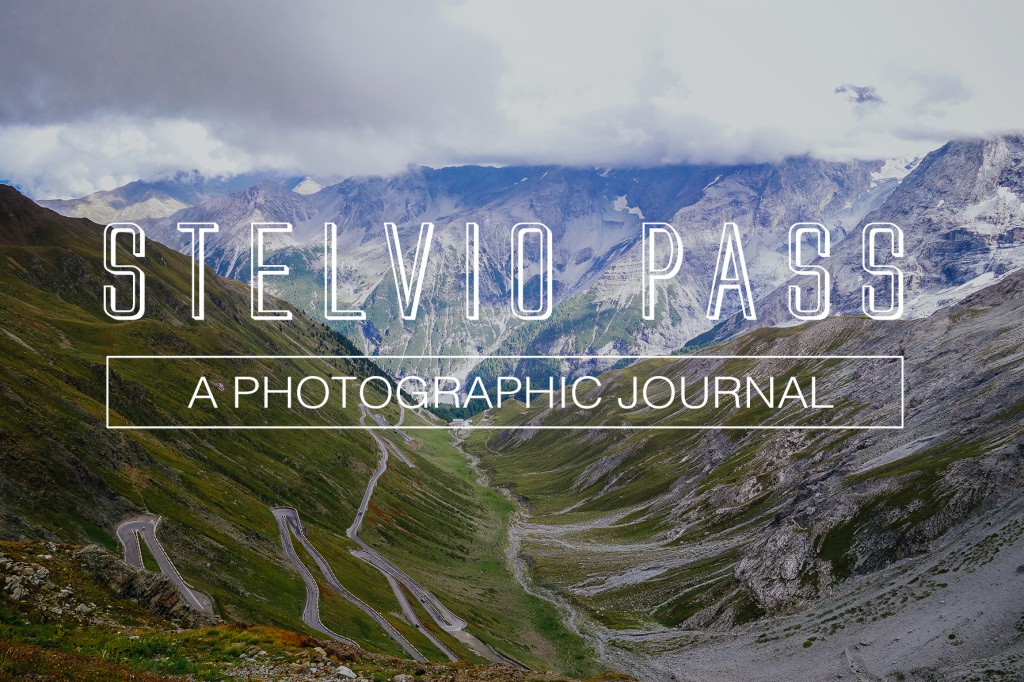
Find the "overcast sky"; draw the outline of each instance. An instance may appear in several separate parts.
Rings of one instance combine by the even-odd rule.
[[[184,168],[222,175],[263,168],[335,179],[346,175],[395,172],[409,165],[544,163],[605,166],[769,160],[805,152],[829,158],[888,158],[929,151],[950,138],[1024,129],[1024,2],[679,2],[372,2],[294,3],[223,2],[69,2],[0,0],[0,177],[14,181],[35,197],[75,196]]]

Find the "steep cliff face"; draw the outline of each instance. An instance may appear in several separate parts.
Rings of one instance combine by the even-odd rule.
[[[908,248],[908,300],[912,312],[919,315],[928,314],[938,306],[962,296],[951,290],[982,278],[986,282],[1024,264],[1024,207],[1021,202],[1024,191],[1024,136],[1008,136],[994,139],[950,143],[926,158],[920,173],[912,174],[872,220],[886,220],[903,226]]]

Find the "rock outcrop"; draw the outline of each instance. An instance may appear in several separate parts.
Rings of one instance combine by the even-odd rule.
[[[118,598],[131,600],[156,615],[178,622],[187,627],[197,627],[211,624],[216,621],[192,609],[182,598],[174,584],[164,575],[136,568],[122,561],[96,545],[90,545],[76,551],[74,557],[83,570],[89,572],[97,582],[108,585]]]

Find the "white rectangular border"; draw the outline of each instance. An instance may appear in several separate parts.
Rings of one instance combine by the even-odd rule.
[[[351,355],[106,355],[105,402],[105,416],[106,428],[112,430],[392,430],[563,430],[842,430],[901,430],[905,427],[906,406],[905,355],[698,355],[622,355],[618,356],[596,355],[381,355],[375,356]],[[726,425],[582,425],[569,426],[515,425],[400,425],[263,425],[110,425],[110,363],[112,359],[182,360],[188,359],[249,360],[271,359],[276,360],[371,360],[476,359],[565,359],[618,361],[627,360],[751,359],[756,360],[784,359],[797,360],[896,360],[900,360],[900,425],[766,425],[748,426]]]

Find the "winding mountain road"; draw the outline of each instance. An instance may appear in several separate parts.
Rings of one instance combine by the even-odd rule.
[[[297,510],[290,507],[277,507],[272,509],[282,535],[282,544],[292,563],[301,566],[305,583],[307,575],[316,589],[316,583],[296,554],[289,538],[286,537],[289,530],[310,555],[331,588],[341,596],[359,608],[379,624],[402,648],[414,660],[426,662],[426,658],[376,610],[361,600],[342,585],[325,559],[307,538]],[[307,614],[313,615],[310,610],[310,601],[318,602],[319,593],[318,588],[314,594],[310,589],[310,582],[306,582],[307,588],[307,601],[303,616],[305,621],[312,627],[316,627],[315,623],[319,624],[319,631],[327,630],[319,620],[318,605],[314,607],[317,615],[313,624],[305,618]],[[342,638],[346,641],[353,642],[347,638]]]
[[[346,531],[347,536],[359,546],[360,550],[352,550],[352,554],[373,566],[382,573],[392,586],[406,616],[414,626],[432,641],[452,660],[457,660],[452,652],[438,642],[421,623],[401,592],[401,588],[405,588],[441,629],[455,637],[475,653],[492,662],[512,665],[521,668],[527,667],[487,645],[466,630],[468,623],[448,609],[430,592],[360,538],[359,533],[370,501],[378,481],[386,471],[390,452],[409,466],[414,466],[393,444],[379,436],[376,431],[368,431],[382,453],[380,464],[370,479],[352,523]],[[360,422],[364,424],[369,411],[362,404]],[[403,410],[396,426],[401,425],[405,418]],[[379,415],[375,414],[373,418],[380,424],[384,423]]]
[[[410,468],[415,468],[415,464],[398,449],[389,442],[377,437],[375,433],[371,432],[379,447],[389,447],[392,454]],[[405,414],[404,408],[400,408],[401,410],[399,419],[394,428],[408,442],[412,442],[412,438],[398,428],[403,423]],[[387,426],[383,416],[378,413],[374,413],[374,418],[377,423],[382,426]],[[360,423],[365,425],[365,418],[367,414],[365,406],[361,406],[362,412]]]
[[[306,591],[306,599],[302,616],[303,621],[311,628],[336,640],[358,646],[354,640],[335,633],[326,627],[322,622],[319,615],[319,588],[313,576],[302,562],[295,551],[291,538],[290,526],[292,522],[293,516],[290,512],[295,512],[290,508],[275,508],[271,510],[274,515],[278,525],[282,549],[292,565],[299,573],[305,585]],[[297,519],[297,512],[293,518]]]
[[[448,609],[430,592],[360,538],[359,531],[378,481],[387,470],[389,452],[411,469],[416,465],[393,444],[373,431],[368,431],[381,452],[380,464],[369,480],[353,522],[346,531],[347,536],[360,547],[351,554],[381,571],[391,588],[407,621],[451,661],[459,660],[457,656],[423,625],[406,593],[416,600],[437,625],[478,655],[490,661],[528,669],[524,665],[487,645],[466,630],[468,623]],[[282,506],[271,509],[278,526],[281,546],[286,557],[300,575],[306,588],[306,599],[301,618],[310,628],[335,640],[357,646],[356,641],[332,631],[321,622],[319,610],[319,587],[314,577],[299,557],[292,541],[293,535],[313,559],[331,589],[360,609],[381,626],[412,659],[423,662],[428,660],[377,611],[361,600],[342,585],[325,559],[309,541],[297,509]],[[215,616],[211,598],[187,584],[178,571],[157,538],[156,531],[162,517],[146,514],[125,521],[117,527],[116,534],[124,550],[124,562],[144,570],[141,542],[145,542],[162,573],[173,582],[188,605],[197,611]],[[409,443],[413,440],[399,428],[404,420],[404,408],[394,429]],[[369,411],[362,405],[360,423],[365,425]],[[378,424],[385,425],[382,415],[373,414]]]
[[[357,509],[355,517],[345,534],[360,548],[351,550],[352,554],[381,572],[391,588],[406,620],[451,661],[458,661],[458,657],[421,622],[407,594],[414,598],[437,625],[478,655],[490,661],[527,669],[523,664],[485,644],[466,629],[468,623],[448,609],[430,592],[360,538],[359,532],[377,484],[386,471],[390,453],[412,469],[415,465],[396,446],[373,431],[368,431],[381,452],[380,464],[371,476]],[[378,612],[353,594],[340,583],[327,562],[307,538],[297,509],[282,506],[271,508],[279,527],[281,545],[288,559],[301,575],[306,587],[306,601],[303,612],[303,621],[312,628],[335,639],[355,644],[352,640],[330,630],[321,622],[319,614],[319,589],[315,579],[297,555],[291,537],[295,537],[313,559],[329,586],[372,618],[415,660],[425,662],[426,658]],[[395,427],[407,441],[413,440],[398,428],[404,421],[404,409]],[[361,406],[360,424],[365,425],[369,412],[365,406]],[[373,414],[375,421],[381,425],[386,425],[381,414]]]
[[[422,624],[409,601],[403,588],[392,576],[385,574],[385,577],[398,601],[407,621],[421,633],[451,661],[459,661],[458,657],[429,631]]]
[[[123,522],[116,528],[116,535],[124,550],[124,561],[137,568],[144,569],[140,538],[144,541],[156,561],[161,573],[173,582],[188,605],[195,610],[211,616],[215,615],[211,598],[187,584],[180,574],[156,537],[156,530],[161,517],[146,514]]]
[[[394,448],[374,431],[369,431],[371,436],[379,447],[381,454],[380,464],[369,481],[353,522],[346,531],[347,536],[361,547],[361,551],[352,551],[355,555],[372,565],[384,574],[393,578],[407,589],[413,597],[419,601],[438,626],[447,632],[462,630],[467,626],[467,622],[450,611],[431,593],[361,539],[358,534],[377,483],[387,470],[389,454]],[[361,406],[360,424],[364,424],[368,413],[365,406]]]

